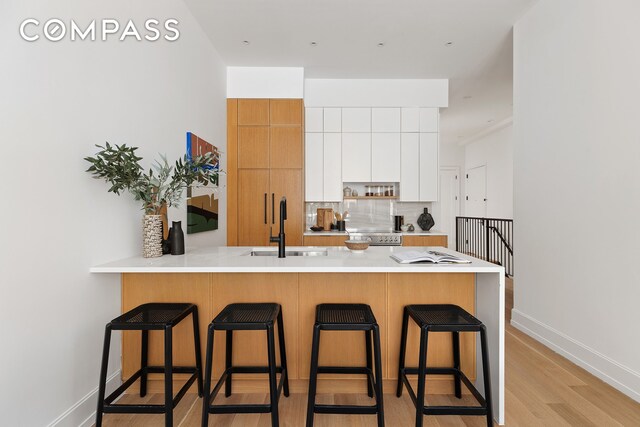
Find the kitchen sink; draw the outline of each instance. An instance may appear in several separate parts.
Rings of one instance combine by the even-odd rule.
[[[328,250],[320,250],[316,249],[314,250],[287,250],[285,253],[287,257],[292,256],[328,256]],[[248,254],[251,256],[278,256],[278,250],[253,250]]]

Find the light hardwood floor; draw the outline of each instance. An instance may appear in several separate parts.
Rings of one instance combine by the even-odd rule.
[[[634,401],[511,326],[507,321],[506,338],[506,426],[640,426],[640,404]],[[415,410],[405,391],[402,399],[397,399],[394,394],[385,394],[386,425],[390,427],[412,426],[415,422]],[[282,398],[280,404],[281,426],[292,427],[305,426],[306,394],[293,394],[288,398]],[[195,427],[200,425],[201,415],[201,400],[194,394],[187,394],[174,411],[174,425],[184,427]],[[270,427],[270,414],[211,415],[209,426],[240,427]],[[319,427],[352,426],[376,426],[375,416],[353,415],[349,416],[329,415],[315,415],[315,425]],[[163,415],[115,415],[107,414],[104,418],[104,426],[163,426]],[[485,426],[484,417],[437,416],[425,418],[425,427],[468,426]],[[342,394],[318,395],[318,403],[371,404],[366,395]],[[229,398],[226,402],[249,403],[268,403],[267,394],[238,394]],[[472,399],[466,395],[461,401],[447,396],[432,395],[427,397],[427,404],[472,404]],[[145,402],[162,404],[163,396],[159,394],[151,394],[142,399],[134,395],[124,395],[121,403]],[[513,282],[507,279],[507,318],[508,322],[513,304]],[[215,402],[225,399],[219,396]]]

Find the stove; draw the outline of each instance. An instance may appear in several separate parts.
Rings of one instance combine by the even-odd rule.
[[[368,237],[370,246],[402,246],[402,234],[400,233],[386,231],[382,232],[374,232],[365,231],[361,232],[349,232],[350,238],[367,240]]]

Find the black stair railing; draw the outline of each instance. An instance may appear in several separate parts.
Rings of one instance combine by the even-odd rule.
[[[500,218],[462,217],[456,217],[456,250],[505,267],[506,275],[513,276],[514,271],[513,260],[513,220]]]

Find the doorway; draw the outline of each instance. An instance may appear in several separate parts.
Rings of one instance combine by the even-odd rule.
[[[486,175],[487,177],[486,164],[466,170],[466,179],[465,216],[471,217],[486,217],[487,213],[487,198],[486,194],[487,188]]]
[[[460,213],[460,171],[458,167],[441,167],[439,173],[439,202],[434,203],[434,210],[439,211],[439,224],[435,227],[448,235],[448,248],[455,249],[456,245],[456,218]]]

